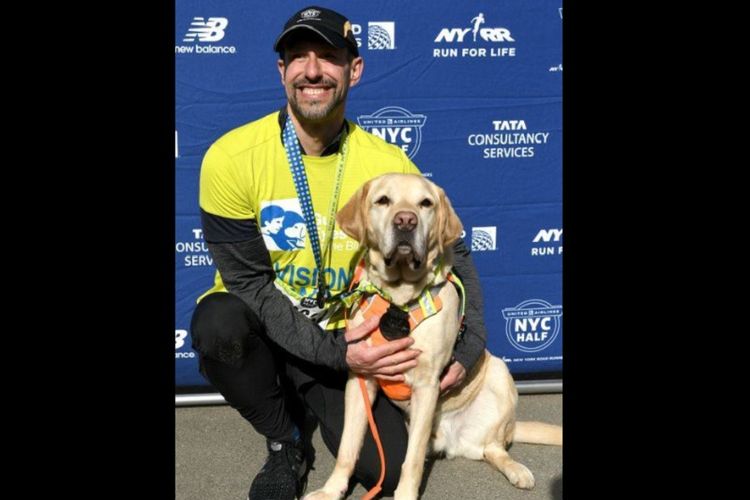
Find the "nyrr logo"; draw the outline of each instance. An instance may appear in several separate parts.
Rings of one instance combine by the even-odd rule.
[[[206,22],[202,16],[194,18],[188,31],[183,38],[183,42],[195,42],[196,40],[202,42],[216,42],[222,40],[225,35],[225,29],[228,25],[228,19],[224,17],[210,17]]]
[[[514,307],[502,309],[502,313],[506,321],[506,337],[513,346],[522,352],[537,352],[549,347],[559,334],[560,328],[560,317],[562,313],[562,305],[553,306],[549,302],[539,299],[530,299],[523,302]]]
[[[229,22],[226,17],[210,17],[206,21],[204,17],[194,17],[189,28],[182,39],[183,42],[192,43],[195,45],[187,45],[175,46],[175,53],[178,54],[236,54],[236,46],[200,45],[201,44],[211,44],[224,39]]]
[[[395,49],[395,22],[384,22],[368,22],[368,49],[375,50],[391,50]]]
[[[563,233],[563,229],[554,229],[540,229],[536,235],[533,240],[534,243],[543,242],[548,243],[552,241],[557,242],[562,240]]]
[[[549,245],[549,243],[561,243],[563,234],[563,229],[551,228],[553,229],[540,229],[532,241],[532,243],[539,244],[547,244],[543,246],[535,246],[531,248],[531,255],[534,256],[557,255],[561,255],[563,250],[562,244],[556,245]]]
[[[488,227],[472,227],[471,251],[496,251],[496,226],[490,226]]]
[[[516,41],[507,27],[482,27],[485,22],[484,14],[480,13],[469,21],[470,27],[462,28],[442,28],[433,42],[446,44],[463,43],[469,39],[475,44],[479,41],[489,42],[493,44]],[[490,46],[489,50],[485,47],[464,47],[460,49],[456,48],[433,48],[433,57],[503,57],[507,56],[514,57],[516,53],[515,47],[504,47]]]
[[[421,144],[422,136],[421,128],[426,121],[426,116],[422,114],[414,114],[403,108],[396,106],[389,106],[380,109],[370,115],[360,115],[357,119],[359,126],[386,141],[400,147],[411,160],[415,157]]]

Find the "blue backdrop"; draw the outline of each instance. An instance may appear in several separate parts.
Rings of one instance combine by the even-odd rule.
[[[503,358],[514,374],[554,372],[562,369],[562,0],[507,0],[458,2],[454,0],[353,2],[331,0],[319,3],[349,16],[365,62],[362,82],[351,90],[346,115],[364,128],[403,148],[425,175],[444,187],[465,227],[464,241],[471,247],[483,287],[489,351]],[[211,286],[215,271],[200,230],[198,182],[201,159],[211,143],[229,130],[280,108],[285,101],[272,46],[288,17],[312,1],[176,0],[175,40],[176,78],[176,120],[175,143],[176,193],[175,276],[176,382],[178,386],[206,385],[198,371],[196,354],[190,347],[190,319],[198,296]]]

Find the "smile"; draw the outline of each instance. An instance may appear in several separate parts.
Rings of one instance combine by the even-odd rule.
[[[318,95],[323,94],[326,90],[327,89],[319,88],[303,88],[301,93],[308,95]]]

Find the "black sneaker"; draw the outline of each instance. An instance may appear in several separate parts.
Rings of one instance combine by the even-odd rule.
[[[267,440],[268,457],[263,467],[253,480],[248,496],[248,500],[294,500],[302,495],[306,486],[309,464],[306,459],[302,441],[298,439],[295,443],[283,441],[275,441]]]

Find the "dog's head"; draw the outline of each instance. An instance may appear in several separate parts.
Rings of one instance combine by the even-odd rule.
[[[403,279],[414,283],[432,269],[437,257],[446,253],[447,247],[459,238],[463,228],[443,189],[420,175],[406,174],[386,174],[366,182],[337,214],[338,226],[348,235],[357,240],[368,249],[369,261],[387,281]]]

